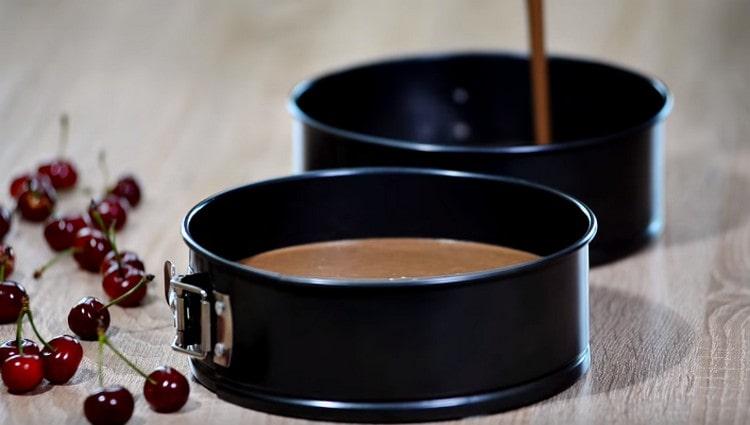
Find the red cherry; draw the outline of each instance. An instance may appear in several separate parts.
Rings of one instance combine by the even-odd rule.
[[[106,275],[123,266],[128,266],[145,272],[145,268],[144,264],[135,252],[129,251],[120,251],[116,258],[115,251],[110,251],[103,261],[100,269],[101,275]]]
[[[105,227],[103,230],[107,230],[114,224],[115,230],[121,230],[125,225],[127,218],[126,207],[120,199],[120,198],[113,196],[109,196],[104,199],[93,204],[89,209],[89,215],[91,218],[93,223],[98,227],[97,221],[93,214],[94,208],[98,212]]]
[[[16,321],[23,307],[23,300],[28,298],[25,288],[20,284],[14,281],[6,280],[0,283],[0,324],[12,323]]]
[[[2,242],[4,238],[10,230],[12,221],[12,215],[10,211],[6,208],[0,206],[0,242]]]
[[[55,189],[69,189],[75,186],[78,178],[77,172],[73,164],[69,161],[61,159],[58,159],[42,165],[37,169],[39,174],[48,176],[52,184]]]
[[[54,350],[44,347],[41,354],[44,370],[44,377],[50,382],[54,384],[63,384],[69,381],[75,374],[82,359],[83,354],[83,350],[78,340],[74,337],[67,335],[63,335],[54,338],[48,342],[49,346]]]
[[[83,340],[93,341],[98,339],[98,329],[101,325],[106,332],[110,322],[110,315],[108,310],[103,308],[104,304],[94,297],[88,296],[81,299],[70,311],[68,317],[68,323],[70,330]]]
[[[141,191],[140,186],[135,177],[131,175],[127,175],[120,178],[115,185],[110,191],[110,193],[120,197],[126,199],[131,207],[136,207],[139,203],[141,199]]]
[[[111,250],[111,246],[110,242],[104,234],[98,230],[90,228],[82,228],[77,233],[73,244],[74,252],[74,258],[82,269],[93,272],[99,272],[102,262],[106,256]]]
[[[46,175],[37,175],[25,174],[15,178],[10,185],[10,193],[13,198],[18,199],[21,195],[23,193],[29,190],[33,187],[40,187],[46,190],[54,190],[51,182]]]
[[[24,192],[28,190],[28,186],[32,176],[28,174],[24,174],[14,178],[9,187],[9,191],[12,197],[16,199]]]
[[[89,422],[94,425],[120,425],[124,424],[131,418],[134,407],[134,400],[132,395],[126,388],[119,386],[113,386],[99,389],[87,397],[84,403],[84,413]]]
[[[30,189],[23,192],[18,198],[17,207],[24,219],[34,222],[41,222],[47,219],[53,213],[56,203],[56,196],[54,189],[50,190],[40,187],[36,187],[32,184]]]
[[[3,362],[1,373],[2,379],[9,392],[18,394],[30,391],[37,387],[42,382],[43,376],[43,366],[39,355],[31,354],[25,354],[23,355],[17,355],[10,357]]]
[[[17,347],[17,343],[16,339],[12,339],[4,342],[0,347],[0,365],[8,358],[20,354],[20,353]],[[40,355],[40,350],[36,343],[31,340],[23,338],[22,341],[23,353],[30,355]]]
[[[190,389],[187,379],[178,371],[168,366],[162,366],[151,373],[145,383],[143,390],[145,398],[153,410],[163,413],[175,412],[183,407],[187,401],[189,395]]]
[[[63,217],[49,222],[46,226],[44,232],[44,236],[49,246],[56,251],[61,251],[69,248],[73,246],[77,234],[80,229],[91,226],[87,216],[76,215],[74,216]]]
[[[128,266],[123,266],[104,276],[102,283],[104,289],[111,301],[123,295],[131,289],[138,285],[144,277],[144,272],[138,269]],[[142,285],[139,289],[119,302],[118,305],[125,307],[133,307],[139,305],[147,293],[147,285]]]
[[[15,264],[15,255],[12,247],[0,244],[0,268],[4,267],[4,274],[3,278],[9,277],[13,273]]]

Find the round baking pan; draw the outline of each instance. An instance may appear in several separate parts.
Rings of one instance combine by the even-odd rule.
[[[555,190],[509,178],[441,170],[385,168],[361,168],[313,172],[252,184],[227,191],[203,200],[185,216],[182,235],[190,250],[189,274],[178,275],[167,265],[167,289],[177,328],[174,348],[192,355],[192,370],[198,381],[231,403],[278,414],[325,420],[379,422],[435,420],[489,413],[523,405],[551,396],[575,382],[588,369],[588,246],[596,231],[595,217],[585,205]],[[320,241],[372,237],[418,237],[458,239],[502,245],[537,253],[542,258],[517,266],[455,275],[393,280],[355,280],[310,278],[282,275],[242,265],[237,260],[280,247]]]
[[[295,119],[295,148],[296,168],[305,170],[365,166],[411,166],[460,170],[518,177],[548,185],[575,196],[593,209],[599,221],[599,234],[591,246],[591,263],[597,264],[620,258],[643,246],[659,235],[663,226],[663,122],[671,110],[672,98],[664,84],[657,80],[623,68],[593,61],[553,56],[549,61],[553,144],[533,145],[528,61],[526,57],[500,53],[467,53],[403,58],[354,67],[300,83],[292,92],[289,107]]]

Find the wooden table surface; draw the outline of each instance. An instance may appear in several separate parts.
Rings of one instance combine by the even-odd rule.
[[[19,1],[2,1],[0,14],[0,203],[11,204],[5,188],[13,176],[56,154],[57,114],[68,110],[72,123],[70,152],[82,169],[82,186],[99,189],[103,181],[96,165],[97,152],[105,148],[113,172],[134,171],[145,184],[145,200],[120,236],[121,245],[142,253],[150,270],[159,273],[164,259],[174,259],[181,270],[186,266],[187,249],[180,240],[179,221],[187,209],[205,196],[228,187],[291,172],[291,121],[285,109],[285,99],[295,81],[345,64],[401,53],[466,49],[526,49],[524,2],[519,1],[300,1]],[[522,409],[463,421],[468,424],[537,423],[750,423],[750,207],[750,1],[567,0],[547,3],[549,46],[555,52],[591,56],[623,64],[663,78],[674,92],[675,106],[667,128],[667,228],[660,242],[626,259],[591,271],[592,368],[585,378],[558,396]],[[85,274],[69,260],[37,282],[30,272],[50,255],[39,226],[16,222],[6,241],[16,248],[18,259],[16,278],[27,287],[43,334],[54,335],[68,331],[64,320],[71,305],[84,294],[103,296],[98,276]],[[81,423],[83,398],[96,386],[95,343],[85,343],[85,358],[71,385],[41,388],[32,395],[15,396],[0,392],[0,424]],[[146,370],[167,363],[186,371],[186,359],[168,349],[172,333],[170,313],[155,289],[142,309],[113,309],[111,339]],[[290,424],[298,421],[239,408],[221,401],[194,382],[189,403],[177,414],[159,415],[149,410],[141,395],[142,380],[111,354],[106,354],[105,382],[127,385],[137,396],[133,423],[249,423]],[[60,211],[77,211],[87,204],[85,192],[63,197]],[[2,325],[0,337],[12,337],[13,325]]]

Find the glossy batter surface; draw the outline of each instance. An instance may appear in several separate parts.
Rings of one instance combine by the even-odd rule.
[[[287,275],[324,278],[359,279],[400,279],[460,274],[516,265],[539,259],[535,254],[502,246],[488,244],[447,239],[417,238],[370,238],[329,241],[291,246],[265,252],[239,261],[246,265]]]

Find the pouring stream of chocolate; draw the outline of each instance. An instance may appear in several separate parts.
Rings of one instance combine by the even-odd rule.
[[[534,132],[536,144],[549,144],[551,140],[551,132],[549,90],[548,69],[544,43],[543,0],[527,0],[528,8],[531,55],[530,63]]]
[[[504,247],[461,241],[413,238],[373,238],[375,239],[345,240],[306,244],[269,251],[240,260],[243,264],[283,274],[310,277],[362,279],[396,279],[447,275],[471,272],[515,265],[534,260],[539,257],[533,254]],[[544,43],[543,0],[527,0],[529,23],[531,58],[530,63],[535,144],[550,144],[551,137],[548,70]]]

